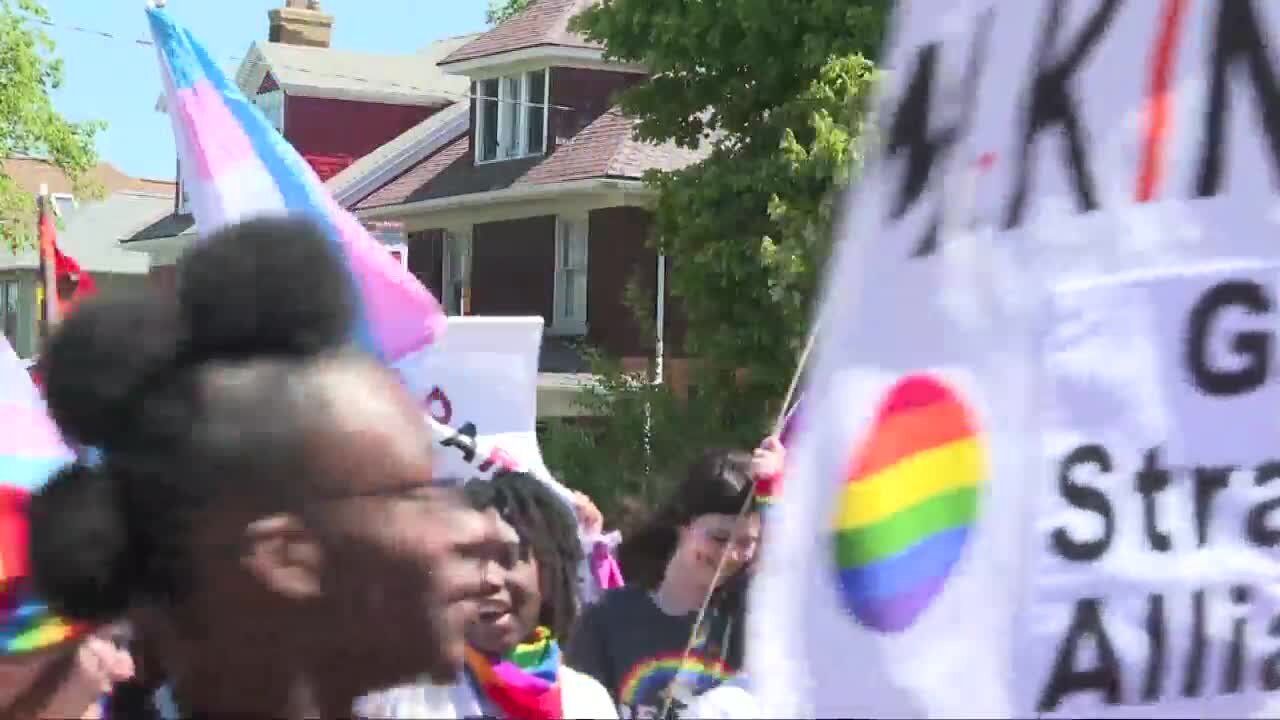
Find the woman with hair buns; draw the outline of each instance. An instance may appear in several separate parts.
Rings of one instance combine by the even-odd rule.
[[[350,276],[327,237],[308,221],[264,218],[227,228],[197,245],[180,264],[176,298],[152,293],[84,304],[60,326],[42,360],[49,410],[69,440],[102,450],[99,466],[76,465],[56,475],[31,501],[31,554],[36,585],[50,606],[69,619],[98,624],[129,615],[154,638],[180,710],[185,716],[348,717],[356,697],[423,676],[452,680],[463,666],[463,627],[471,597],[485,591],[464,556],[498,540],[489,522],[462,503],[458,492],[433,486],[429,438],[416,405],[389,371],[350,348],[354,299]]]

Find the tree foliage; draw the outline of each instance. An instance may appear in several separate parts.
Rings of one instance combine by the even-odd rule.
[[[96,190],[85,181],[85,173],[98,163],[93,140],[102,126],[99,122],[70,122],[54,109],[51,94],[63,81],[63,65],[54,55],[54,43],[37,25],[49,15],[36,0],[0,0],[0,159],[26,156],[46,159],[66,173],[78,186],[78,195],[91,195]],[[0,246],[16,247],[31,242],[35,209],[33,196],[19,188],[13,180],[0,169]]]
[[[488,8],[486,12],[486,21],[489,25],[494,26],[499,24],[521,12],[530,4],[531,0],[490,0]]]
[[[574,29],[604,44],[609,58],[648,65],[653,78],[622,94],[622,110],[636,118],[641,139],[706,149],[706,161],[685,170],[649,177],[659,191],[655,218],[657,242],[670,259],[671,286],[688,318],[687,351],[700,360],[697,400],[683,418],[674,410],[662,419],[683,425],[672,431],[694,445],[713,435],[715,428],[693,428],[698,422],[731,426],[751,443],[768,429],[792,375],[807,334],[820,271],[829,251],[838,193],[858,166],[865,121],[864,104],[876,80],[874,63],[891,3],[884,0],[605,0],[574,19]],[[610,414],[635,413],[636,384],[619,383],[617,376],[607,382],[615,392]],[[599,458],[618,453],[627,421],[617,421],[595,438]],[[549,463],[571,464],[552,438]],[[675,453],[687,457],[696,447]]]

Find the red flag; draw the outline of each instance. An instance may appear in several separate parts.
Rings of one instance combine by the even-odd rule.
[[[46,333],[52,329],[78,301],[96,292],[96,284],[91,274],[82,270],[77,262],[58,248],[54,215],[50,212],[47,198],[42,197],[40,201],[40,218],[39,241],[41,277],[44,302],[43,322]]]

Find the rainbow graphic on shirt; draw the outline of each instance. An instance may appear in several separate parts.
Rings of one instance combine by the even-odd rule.
[[[656,656],[642,661],[633,666],[623,677],[618,694],[619,704],[625,707],[634,707],[644,699],[661,697],[678,677],[683,687],[697,694],[716,686],[735,673],[721,660],[709,658],[695,650],[685,659],[682,652],[677,651]]]
[[[971,412],[951,387],[933,375],[915,374],[900,379],[885,395],[869,432],[852,459],[837,499],[832,532],[838,589],[843,607],[867,629],[894,634],[910,627],[939,595],[962,552],[978,513],[980,486],[987,474],[987,457]]]

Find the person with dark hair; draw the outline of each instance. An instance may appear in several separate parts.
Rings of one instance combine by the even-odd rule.
[[[405,687],[377,694],[357,705],[357,713],[366,717],[393,718],[454,718],[487,717],[515,720],[557,720],[561,718],[616,718],[616,711],[607,691],[596,680],[561,663],[560,643],[569,635],[577,615],[578,565],[582,558],[576,519],[562,499],[537,477],[523,472],[500,472],[490,480],[473,480],[464,487],[470,505],[498,523],[506,540],[491,557],[483,558],[477,571],[488,593],[477,601],[475,613],[466,628],[466,669],[452,686],[424,685]]]
[[[610,692],[623,718],[658,718],[665,707],[678,711],[683,701],[728,677],[740,666],[744,575],[759,539],[760,521],[753,493],[753,456],[747,452],[715,450],[704,453],[691,467],[666,502],[634,531],[625,534],[617,555],[628,584],[605,594],[601,600],[583,613],[569,645],[568,662],[599,680]],[[707,595],[713,596],[707,615],[693,638],[698,614]],[[679,674],[682,683],[672,687]]]
[[[335,245],[309,221],[280,218],[247,221],[202,239],[180,263],[176,296],[151,292],[88,302],[59,326],[42,359],[49,410],[68,440],[101,451],[97,465],[77,463],[58,474],[32,498],[30,555],[36,588],[52,609],[72,620],[101,624],[126,616],[147,629],[183,714],[200,716],[348,717],[356,697],[424,675],[453,679],[463,663],[463,626],[473,598],[485,590],[466,558],[498,540],[481,515],[463,505],[459,492],[433,486],[429,436],[419,409],[390,370],[347,346],[353,331],[353,284]]]

